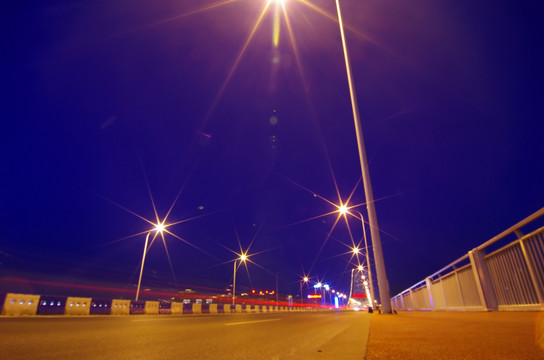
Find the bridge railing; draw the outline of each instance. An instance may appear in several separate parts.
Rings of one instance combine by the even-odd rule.
[[[395,296],[391,300],[393,310],[443,310],[479,311],[500,310],[544,310],[544,227],[538,227],[544,218],[544,207],[532,215],[464,255],[455,261]],[[522,229],[530,228],[529,234],[523,234]]]

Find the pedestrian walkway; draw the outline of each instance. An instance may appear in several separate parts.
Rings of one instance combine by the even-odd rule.
[[[451,360],[481,359],[486,360],[544,360],[544,312],[400,312],[395,315],[381,315],[373,313],[365,360],[424,360],[428,359]]]

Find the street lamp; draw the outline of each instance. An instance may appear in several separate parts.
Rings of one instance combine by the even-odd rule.
[[[353,273],[355,269],[356,268],[352,268],[351,270],[350,283],[350,292],[349,299],[351,300],[353,292]],[[359,267],[361,267],[360,264]]]
[[[160,233],[164,231],[165,227],[163,223],[159,223],[155,225],[155,229],[152,230],[147,233],[144,248],[141,265],[137,289],[135,300],[138,301],[142,276],[145,260],[148,248],[148,242],[150,234],[154,231],[156,231],[155,237]]]
[[[374,292],[372,280],[372,273],[370,264],[368,244],[367,243],[366,229],[365,225],[364,218],[361,212],[354,210],[349,210],[346,204],[341,204],[343,205],[338,206],[338,210],[342,215],[346,216],[346,213],[355,217],[352,212],[359,215],[358,219],[360,219],[362,224],[363,236],[365,247],[365,254],[367,266],[367,270],[369,278],[371,297],[374,298]],[[356,256],[361,253],[359,247],[353,247],[352,251]],[[362,266],[359,266],[359,270],[362,271]]]
[[[359,265],[355,268],[352,268],[351,273],[350,293],[349,297],[351,300],[353,293],[354,280],[354,276],[353,274],[355,270],[362,272],[364,269],[365,268],[361,265]],[[364,274],[361,276],[364,281],[365,277]],[[368,287],[365,288],[369,289],[368,288]],[[366,281],[364,282],[366,283]],[[366,284],[364,285],[366,286]]]
[[[301,307],[303,304],[303,297],[302,286],[303,282],[307,284],[309,280],[310,279],[306,276],[304,276],[300,282],[300,293]]]
[[[377,276],[380,296],[382,307],[384,313],[391,313],[390,292],[384,262],[380,236],[375,207],[373,194],[370,179],[362,129],[352,76],[351,69],[344,32],[339,0],[335,0],[342,43],[345,63],[355,128],[361,169],[370,228]]]
[[[279,273],[284,272],[282,271],[278,272],[276,272],[276,302],[276,306],[280,305],[279,304]]]
[[[329,295],[329,305],[330,303],[330,295],[329,290],[330,292],[330,288],[329,284],[323,284],[323,289],[322,291],[324,298],[325,305],[327,305],[326,297],[328,293]]]
[[[319,289],[319,290],[321,293],[322,297],[321,299],[322,307],[324,306],[323,291],[322,289],[323,285],[321,282],[319,282],[314,285],[314,289]]]
[[[238,260],[241,262],[245,262],[247,259],[247,255],[242,253],[239,258],[234,261],[233,280],[232,299],[232,305],[235,305],[235,296],[236,280],[236,276],[237,264]]]
[[[355,213],[356,213],[361,221],[363,231],[363,235],[365,246],[366,257],[367,267],[367,274],[368,272],[370,290],[371,298],[374,299],[374,291],[373,284],[372,275],[369,256],[369,252],[367,242],[366,229],[364,220],[363,216],[361,212],[354,210],[350,210]]]
[[[369,284],[366,280],[365,274],[361,274],[361,277],[369,305],[371,308],[372,306],[372,300],[373,298],[370,292],[369,288]],[[364,268],[362,265],[360,265],[356,267],[358,268],[352,268],[351,273],[350,295],[349,298],[351,299],[353,295],[354,280],[354,276],[353,274],[355,270],[362,272],[363,272]]]

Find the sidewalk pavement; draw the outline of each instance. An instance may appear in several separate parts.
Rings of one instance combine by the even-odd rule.
[[[395,315],[373,314],[365,359],[370,360],[424,360],[428,359],[451,360],[479,359],[484,360],[544,360],[544,312],[400,312]]]

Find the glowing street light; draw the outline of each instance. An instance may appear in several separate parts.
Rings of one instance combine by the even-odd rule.
[[[354,278],[353,274],[355,270],[362,272],[365,268],[361,265],[359,265],[355,268],[352,268],[351,272],[351,276],[350,293],[349,298],[351,299],[353,295]],[[368,283],[364,274],[363,275],[362,273],[361,278],[363,281],[363,285],[364,285],[368,300],[370,305],[372,304],[371,296],[369,292]]]
[[[236,282],[236,278],[237,262],[240,261],[240,263],[245,262],[248,258],[246,254],[244,253],[242,253],[239,258],[234,261],[233,280],[232,299],[232,305],[235,305],[235,294]]]
[[[323,296],[324,294],[322,288],[323,288],[323,284],[320,282],[317,283],[313,285],[314,289],[319,289],[321,292],[322,299],[321,297],[322,307],[324,304],[324,296]]]
[[[371,235],[374,254],[374,258],[382,308],[384,313],[391,313],[390,292],[385,267],[377,218],[375,208],[374,200],[369,173],[366,153],[362,129],[353,81],[347,48],[344,32],[339,0],[336,0],[336,5],[345,63],[355,128],[363,182]]]
[[[327,293],[329,296],[329,304],[331,300],[330,288],[329,284],[323,284],[323,288],[322,292],[325,305],[327,304]]]
[[[142,275],[144,267],[145,260],[148,248],[148,242],[150,234],[154,231],[156,232],[155,237],[159,234],[163,235],[162,234],[162,233],[165,229],[165,228],[164,224],[159,222],[158,224],[155,224],[155,228],[147,233],[144,248],[141,265],[137,289],[135,300],[138,301],[141,283]]]
[[[372,277],[372,273],[370,263],[369,253],[367,241],[366,230],[364,219],[362,213],[358,211],[354,210],[351,210],[347,212],[353,216],[357,218],[357,216],[355,216],[351,213],[354,213],[358,215],[358,219],[361,220],[362,227],[363,231],[363,235],[365,246],[365,254],[367,266],[367,271],[369,279],[371,297],[374,298],[374,291]],[[362,267],[361,269],[358,270],[362,270]],[[375,255],[376,257],[376,252]]]
[[[372,296],[369,289],[369,283],[368,283],[364,274],[361,274],[361,277],[362,281],[365,291],[369,305],[370,306],[372,307]],[[365,268],[361,265],[360,265],[355,268],[352,268],[351,273],[350,295],[349,298],[352,299],[353,294],[354,280],[354,276],[353,274],[355,270],[362,272]]]
[[[307,284],[309,280],[309,278],[308,276],[304,276],[300,282],[300,294],[301,306],[303,303],[303,299],[302,284],[305,283]]]
[[[351,274],[350,279],[351,277],[350,284],[350,294],[349,296],[350,300],[352,298],[353,290],[353,273],[356,269],[360,271],[362,271],[363,268],[362,265],[360,265],[356,268],[352,268],[351,270]]]

